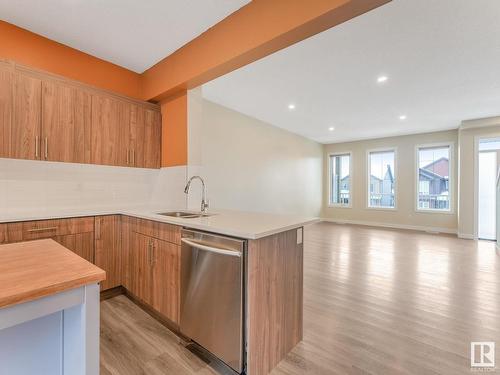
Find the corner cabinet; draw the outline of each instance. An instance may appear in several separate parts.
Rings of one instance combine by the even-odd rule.
[[[0,60],[0,157],[22,159],[95,164],[117,166],[147,168],[160,168],[161,144],[161,120],[160,107],[155,104],[140,101],[115,94],[57,76],[19,65],[10,61]]]

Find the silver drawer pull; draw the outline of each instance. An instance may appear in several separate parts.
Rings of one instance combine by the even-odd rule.
[[[237,257],[241,257],[241,253],[236,251],[226,250],[224,249],[207,246],[196,242],[191,241],[185,238],[182,238],[181,241],[186,244],[192,247],[211,252],[223,255],[233,256]]]
[[[28,232],[36,232],[49,231],[56,230],[59,228],[55,227],[49,227],[45,228],[40,228],[30,229],[26,231]]]

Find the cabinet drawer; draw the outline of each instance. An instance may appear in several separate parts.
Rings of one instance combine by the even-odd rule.
[[[12,223],[0,224],[0,244],[4,244],[22,241],[22,228],[23,226],[21,222],[17,223]]]
[[[83,218],[57,219],[26,222],[23,223],[23,232],[22,236],[23,240],[30,240],[55,237],[56,236],[61,236],[73,234],[92,232],[94,231],[94,217],[85,217]]]
[[[132,230],[138,233],[155,238],[172,243],[180,245],[181,241],[181,227],[176,225],[162,223],[144,219],[137,218],[133,221]]]

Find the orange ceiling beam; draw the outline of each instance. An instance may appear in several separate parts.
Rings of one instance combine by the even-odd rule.
[[[0,58],[10,60],[82,82],[87,84],[105,89],[141,100],[141,76],[134,72],[62,44],[3,21],[0,21]]]
[[[142,75],[142,95],[145,100],[161,101],[183,90],[191,89],[293,44],[348,20],[391,1],[392,0],[255,0],[240,9],[146,71]]]

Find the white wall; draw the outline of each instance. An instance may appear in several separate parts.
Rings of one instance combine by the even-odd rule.
[[[376,139],[325,145],[324,178],[324,200],[322,218],[338,221],[409,228],[456,233],[457,229],[457,130],[447,131]],[[453,196],[451,213],[434,213],[419,212],[415,211],[416,191],[416,146],[437,143],[452,143],[454,147],[452,170],[452,182]],[[381,149],[382,148],[396,148],[396,210],[367,209],[367,150]],[[333,153],[347,153],[352,152],[352,208],[328,207],[328,154]]]
[[[203,99],[200,90],[190,91],[189,104],[189,158],[188,175],[199,173],[206,179],[210,201],[212,208],[230,209],[311,216],[319,216],[322,199],[322,165],[323,145]],[[189,206],[195,208],[199,206],[199,190],[190,194]]]

